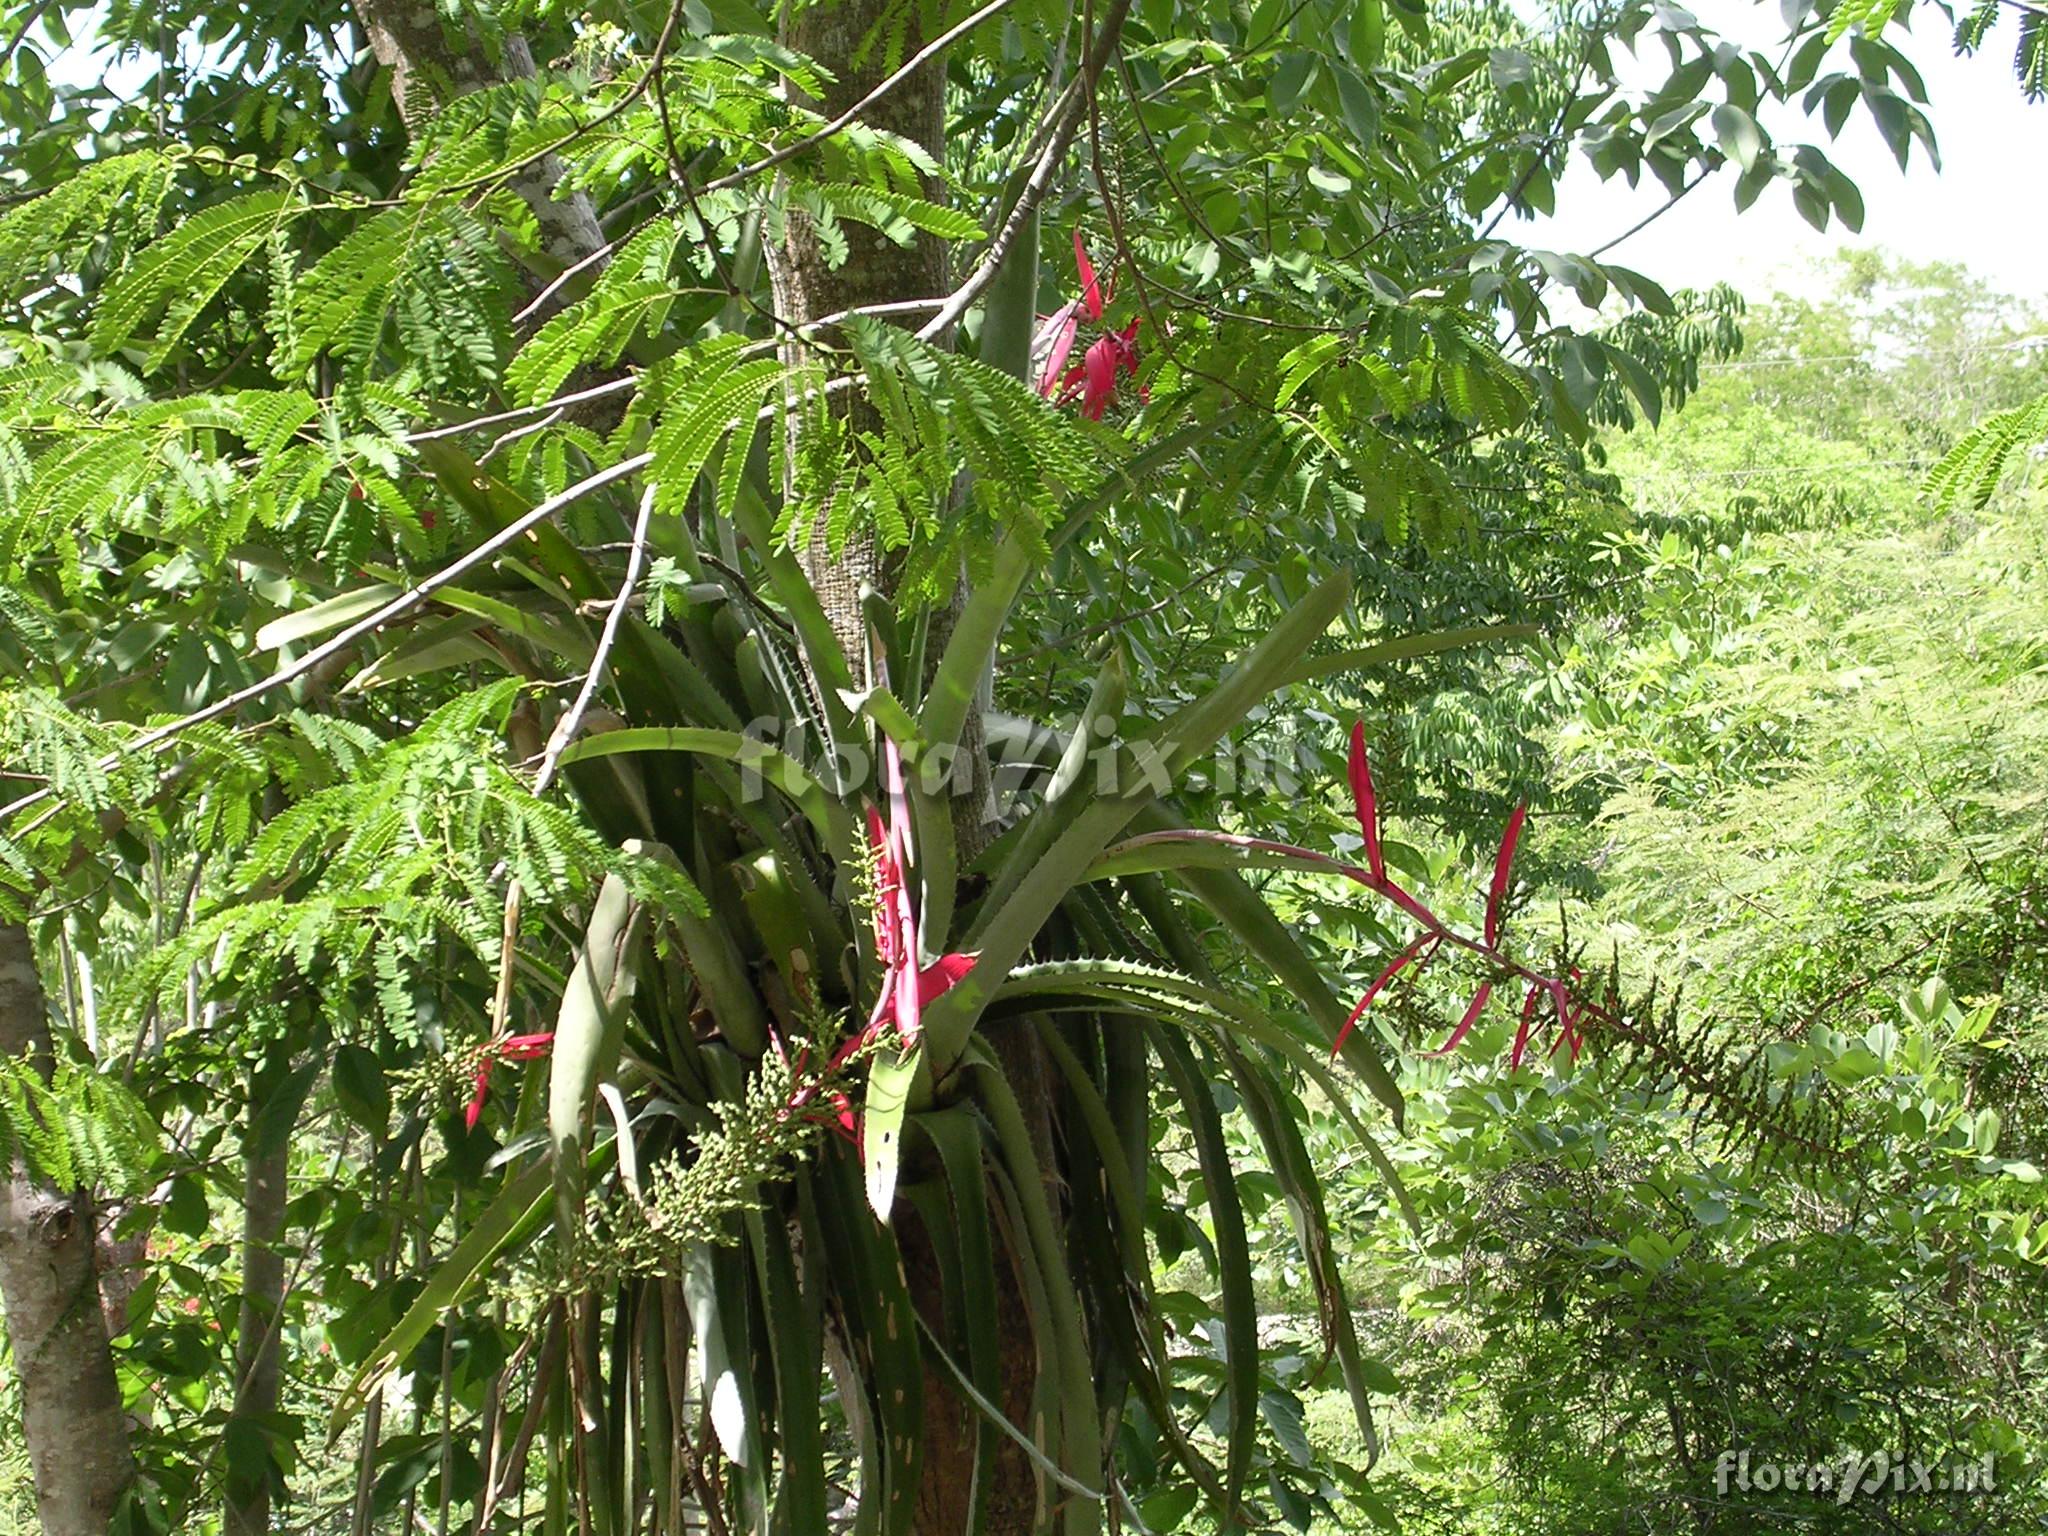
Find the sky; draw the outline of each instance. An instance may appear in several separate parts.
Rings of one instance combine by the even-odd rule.
[[[1713,177],[1667,214],[1602,258],[1643,271],[1670,289],[1728,280],[1753,299],[1775,290],[1815,295],[1826,283],[1818,272],[1830,254],[1850,246],[1882,247],[1912,260],[1962,262],[2000,291],[2039,302],[2048,296],[2048,172],[2048,101],[2029,105],[2012,72],[2015,27],[2003,20],[1974,57],[1955,57],[1949,30],[1933,7],[1920,7],[1917,31],[1890,28],[1885,36],[1920,70],[1943,166],[1937,173],[1917,142],[1905,173],[1860,108],[1832,143],[1818,117],[1808,120],[1795,108],[1762,119],[1780,144],[1816,143],[1859,186],[1867,209],[1863,231],[1851,234],[1834,221],[1818,233],[1794,210],[1789,184],[1775,181],[1748,211],[1734,215],[1732,175]],[[1632,190],[1621,177],[1605,184],[1579,159],[1558,186],[1555,217],[1512,226],[1512,236],[1534,246],[1580,252],[1601,246],[1660,205],[1667,194],[1651,176]],[[1776,58],[1783,29],[1777,6],[1744,0],[1698,0],[1693,14],[1738,44]],[[1662,45],[1645,40],[1644,65],[1663,67]]]

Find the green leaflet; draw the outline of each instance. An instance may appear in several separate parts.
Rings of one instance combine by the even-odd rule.
[[[875,186],[823,182],[804,185],[797,194],[801,200],[828,209],[839,217],[870,225],[902,244],[908,244],[913,233],[920,231],[951,241],[978,239],[985,233],[972,217],[962,211]]]
[[[456,204],[395,207],[372,215],[308,269],[281,286],[276,318],[281,324],[280,368],[294,374],[310,367],[323,352],[347,361],[356,376],[366,375],[390,326],[395,324],[400,343],[422,376],[436,382],[495,378],[506,331],[507,301],[517,289],[509,258],[499,247],[495,228],[476,211]]]
[[[649,476],[659,486],[658,507],[664,512],[680,514],[718,444],[730,431],[751,425],[770,392],[790,385],[782,362],[773,356],[740,361],[743,342],[722,338],[707,345],[698,355],[698,366],[685,375],[653,438],[654,461]]]
[[[921,1045],[899,1053],[884,1049],[871,1059],[861,1125],[865,1193],[869,1205],[879,1221],[888,1222],[896,1189],[905,1114],[911,1088],[922,1058]]]
[[[637,913],[625,881],[607,874],[594,904],[583,945],[565,986],[552,1045],[548,1097],[548,1125],[555,1177],[558,1235],[567,1257],[581,1233],[586,1125],[599,1082],[614,1070],[621,1047],[625,1007],[636,981],[632,951],[637,935]]]
[[[2025,405],[1994,414],[1963,436],[1928,474],[1922,491],[1943,511],[1953,511],[1965,504],[1979,510],[1989,503],[2009,467],[2023,451],[2048,438],[2048,392]],[[2040,32],[2048,40],[2048,27]]]
[[[505,372],[507,395],[521,404],[543,402],[555,395],[576,369],[592,362],[611,368],[638,331],[656,332],[678,297],[678,288],[665,277],[651,277],[616,283],[605,282],[618,267],[609,267],[588,298],[552,317],[519,352]],[[671,249],[680,232],[680,224],[660,221],[641,234],[665,237]]]
[[[163,1137],[158,1121],[120,1078],[71,1060],[57,1060],[47,1082],[33,1057],[0,1058],[0,1166],[11,1166],[17,1157],[51,1187],[68,1190],[85,1184],[107,1195],[150,1188]]]

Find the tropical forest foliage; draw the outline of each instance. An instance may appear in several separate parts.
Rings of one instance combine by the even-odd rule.
[[[1532,244],[1568,168],[1858,229],[1867,199],[1827,147],[1857,132],[1917,165],[1938,142],[1899,6],[1785,0],[1758,52],[1666,0],[1530,8],[1480,0],[788,0],[308,0],[216,6],[0,4],[0,1392],[0,1531],[778,1533],[2008,1531],[2048,1526],[2042,896],[2048,840],[2041,311],[1954,270],[1855,254],[1807,298],[1668,288],[1611,256]],[[2018,4],[2018,90],[2040,94],[2048,27]],[[1974,50],[2005,20],[1992,5],[1922,18]]]

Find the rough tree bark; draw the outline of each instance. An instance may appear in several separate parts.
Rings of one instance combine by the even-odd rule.
[[[836,270],[827,264],[812,221],[799,209],[788,211],[783,239],[766,250],[776,314],[796,326],[855,307],[932,298],[943,292],[946,253],[941,242],[923,234],[904,247],[865,225],[843,224],[849,255]],[[873,43],[884,22],[902,9],[888,0],[823,0],[797,10],[783,26],[783,40],[791,47],[830,66],[837,74],[815,107],[830,119],[848,111],[889,74],[887,49]],[[799,559],[859,680],[864,648],[860,593],[865,585],[888,591],[890,586],[883,556],[873,536],[856,529],[839,552],[829,549],[822,526],[815,529]],[[943,154],[945,60],[937,56],[863,112],[862,121],[922,145],[937,158]],[[923,40],[914,30],[901,43],[904,57],[919,49]],[[867,407],[855,400],[840,407],[855,413],[857,425]],[[936,198],[941,189],[928,184],[923,195]]]
[[[45,1536],[103,1536],[134,1471],[128,1429],[102,1314],[95,1270],[96,1214],[90,1190],[56,1190],[12,1162],[0,1170],[0,1295],[23,1399],[23,1427],[34,1475],[39,1518]],[[0,1056],[29,1058],[46,1077],[53,1065],[44,996],[27,930],[16,924],[0,924]]]

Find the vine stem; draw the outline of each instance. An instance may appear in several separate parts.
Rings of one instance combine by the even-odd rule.
[[[633,593],[639,584],[646,556],[650,523],[657,487],[651,480],[643,490],[632,534],[626,572],[608,610],[593,659],[570,706],[549,737],[533,787],[535,796],[545,793],[558,773],[563,755],[576,738],[603,679]],[[509,881],[505,898],[499,974],[492,1007],[492,1039],[500,1038],[506,1034],[523,890],[516,875]]]

